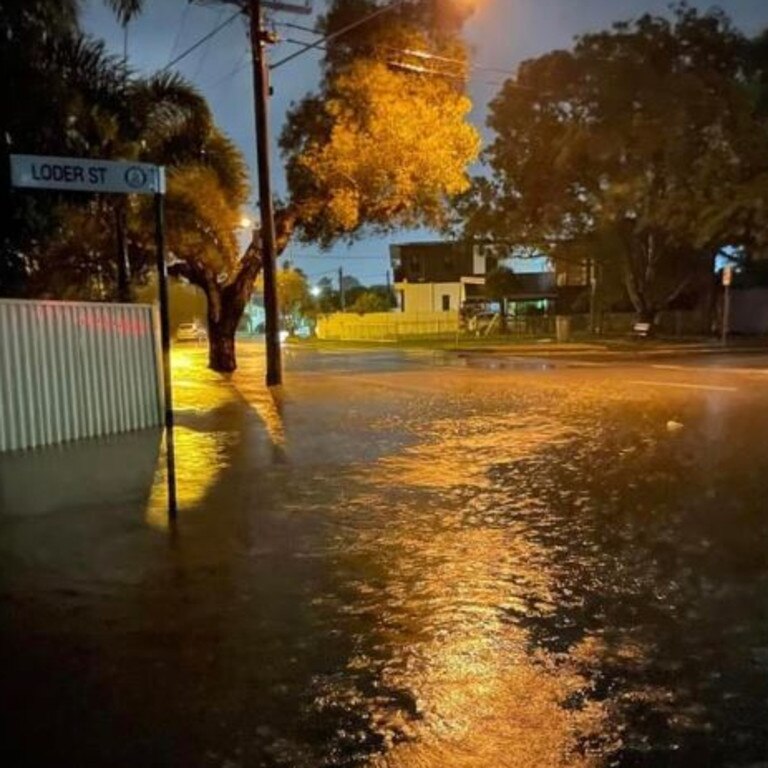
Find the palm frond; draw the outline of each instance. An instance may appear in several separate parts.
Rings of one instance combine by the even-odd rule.
[[[134,17],[140,13],[143,8],[144,4],[143,0],[105,0],[107,6],[113,10],[117,17],[119,22],[124,25],[130,22]]]
[[[196,88],[176,73],[162,73],[147,78],[130,81],[128,97],[131,107],[131,120],[134,131],[144,139],[149,154],[160,152],[162,148],[175,147],[175,151],[198,157],[213,127],[213,118],[207,103]]]

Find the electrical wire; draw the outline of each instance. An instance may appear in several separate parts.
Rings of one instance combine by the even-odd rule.
[[[181,19],[177,29],[173,44],[168,57],[168,62],[171,62],[181,40],[182,33],[185,26],[188,14],[191,7],[191,3],[187,3],[184,7]]]
[[[208,33],[176,57],[161,69],[159,70],[159,74],[167,71],[208,41],[240,16],[241,12],[238,10],[224,21],[215,27]]]
[[[317,48],[341,36],[385,13],[392,11],[402,6],[405,0],[397,0],[393,4],[384,6],[380,8],[376,11],[336,31],[321,38],[313,43],[307,44],[300,50],[289,55],[270,65],[270,69],[273,70],[295,59],[304,53]]]
[[[210,51],[211,43],[211,37],[205,43],[202,49],[202,52],[199,58],[196,66],[191,78],[193,82],[196,81],[201,71]],[[216,18],[217,23],[224,13],[224,9],[222,8]]]
[[[461,80],[465,82],[470,79],[462,75],[455,75],[450,73],[419,66],[415,64],[405,64],[401,62],[387,62],[394,68],[439,77],[445,77],[452,80]],[[508,70],[470,65],[469,69],[478,72],[493,72],[500,73],[514,77],[516,73]],[[284,37],[280,42],[292,45],[306,46],[306,40],[298,40],[292,37]],[[410,56],[415,56],[415,52],[400,48],[393,48],[389,46],[384,46],[388,50]],[[442,56],[434,56],[439,61],[445,61],[461,63],[458,59],[448,59]],[[498,81],[488,82],[481,83],[487,85],[499,86],[504,84]],[[315,46],[319,51],[328,51],[327,45]],[[432,58],[432,54],[419,54],[419,58]],[[522,85],[516,87],[528,90],[534,90]]]
[[[510,70],[474,64],[460,59],[448,57],[423,51],[411,49],[405,49],[384,45],[379,47],[390,51],[428,60],[433,60],[465,66],[472,70],[497,74],[516,76],[517,72]],[[287,22],[275,22],[276,26],[299,30],[305,32],[316,35],[321,35],[321,33],[309,27],[304,26]],[[310,45],[310,41],[304,41],[287,38],[284,41],[302,45]],[[317,46],[321,50],[329,50],[324,45],[323,47]],[[326,40],[320,40],[315,42],[323,43]]]
[[[355,255],[343,256],[344,259],[361,260],[379,260],[389,258],[383,255],[379,256]],[[309,259],[307,258],[316,259],[324,259],[326,260],[330,258],[327,254],[298,254],[295,258]]]
[[[245,68],[246,67],[251,65],[250,53],[247,48],[241,53],[235,66],[229,71],[214,82],[210,87],[215,88],[223,84]]]

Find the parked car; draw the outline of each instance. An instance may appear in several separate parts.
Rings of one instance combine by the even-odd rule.
[[[183,323],[179,325],[176,331],[176,341],[179,342],[195,341],[199,343],[207,340],[207,333],[206,329],[197,323],[193,322],[194,323]]]

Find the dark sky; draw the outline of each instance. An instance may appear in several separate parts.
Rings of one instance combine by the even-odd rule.
[[[513,71],[520,61],[556,48],[568,47],[574,36],[608,27],[613,21],[630,19],[646,12],[668,14],[669,0],[477,0],[478,9],[466,27],[466,36],[474,52],[474,63],[484,67]],[[218,122],[243,150],[250,166],[254,167],[253,116],[250,63],[244,20],[237,19],[178,64],[177,69],[206,95]],[[190,4],[185,0],[146,0],[146,12],[129,27],[129,58],[133,68],[147,72],[164,66],[233,13],[233,6],[211,0]],[[313,247],[290,246],[287,255],[314,280],[335,270],[340,266],[366,284],[383,283],[389,265],[388,242],[431,238],[428,232],[398,232],[385,239],[367,238],[350,246],[339,245],[326,254]],[[273,72],[274,95],[270,107],[273,139],[280,131],[288,106],[316,86],[320,53],[310,52]],[[723,0],[719,4],[742,30],[751,34],[768,27],[768,0]],[[89,0],[82,20],[87,31],[106,40],[109,47],[122,53],[123,33],[110,13],[99,0]],[[476,70],[470,88],[475,107],[471,119],[482,128],[487,102],[495,94],[503,75]],[[285,192],[280,158],[274,150],[272,162],[277,195]],[[298,48],[285,39],[269,51],[273,62]],[[313,17],[276,14],[273,21],[313,26]],[[311,34],[279,26],[281,37],[309,41],[315,38]],[[314,0],[315,11],[322,11],[326,0]],[[712,6],[711,2],[690,2],[703,10]]]

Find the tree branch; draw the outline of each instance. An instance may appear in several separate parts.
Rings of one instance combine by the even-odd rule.
[[[679,297],[682,292],[688,285],[691,281],[691,276],[689,275],[683,279],[673,291],[668,296],[665,302],[665,307],[668,307],[673,301]]]
[[[281,255],[287,246],[295,230],[298,219],[298,211],[295,205],[290,204],[278,209],[275,214],[276,244],[277,255]]]

